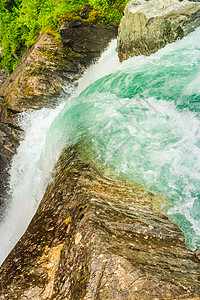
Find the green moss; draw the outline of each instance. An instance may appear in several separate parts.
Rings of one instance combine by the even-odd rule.
[[[64,15],[58,20],[63,21],[63,20],[71,22],[72,21],[76,21],[81,20],[81,17],[76,13],[71,13]]]

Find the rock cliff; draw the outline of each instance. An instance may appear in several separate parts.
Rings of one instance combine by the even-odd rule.
[[[185,0],[181,2],[177,0],[153,0],[149,1],[141,0],[132,0],[127,4],[124,17],[122,18],[119,26],[118,43],[117,49],[120,61],[125,60],[130,57],[140,55],[150,55],[166,45],[166,44],[182,38],[189,33],[195,30],[200,24],[200,3]]]
[[[155,210],[161,199],[145,191],[139,187],[126,186],[120,182],[107,179],[93,166],[85,162],[78,153],[76,149],[66,149],[65,153],[61,156],[55,180],[48,187],[35,216],[24,235],[13,250],[4,263],[0,271],[1,300],[11,299],[114,299],[200,299],[200,262],[193,252],[188,249],[184,242],[184,236],[180,229],[166,217]]]
[[[39,109],[43,107],[52,107],[57,103],[57,99],[62,93],[66,93],[63,88],[65,85],[73,87],[73,85],[83,72],[87,66],[91,64],[98,57],[108,44],[111,39],[116,38],[117,34],[117,26],[93,25],[80,21],[63,21],[60,28],[61,41],[57,39],[54,33],[47,33],[40,36],[37,41],[24,55],[15,71],[3,84],[0,88],[0,98],[2,103],[0,107],[0,189],[2,193],[0,193],[0,204],[5,197],[4,192],[8,174],[6,168],[12,156],[16,151],[19,141],[20,136],[22,133],[20,129],[17,125],[17,114],[25,110],[34,109]]]

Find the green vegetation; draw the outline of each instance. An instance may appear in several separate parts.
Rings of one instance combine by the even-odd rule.
[[[83,19],[83,21],[93,23],[102,23],[109,24],[113,22],[119,23],[123,13],[123,8],[128,1],[126,0],[77,0],[0,0],[0,39],[2,44],[3,54],[0,63],[1,67],[6,67],[9,72],[12,72],[16,67],[19,60],[27,48],[31,46],[36,40],[40,32],[45,32],[46,30],[50,30],[58,34],[58,24],[61,19],[81,19],[81,15],[80,13],[88,4],[90,7],[89,15],[87,19]]]

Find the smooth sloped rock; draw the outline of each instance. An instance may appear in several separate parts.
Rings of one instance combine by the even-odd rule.
[[[44,34],[38,40],[31,49],[28,50],[20,62],[20,63],[15,71],[8,79],[1,88],[0,93],[4,98],[4,101],[8,109],[15,112],[20,112],[29,109],[37,109],[50,106],[55,105],[56,96],[58,96],[62,91],[62,87],[67,80],[74,74],[78,73],[77,65],[71,61],[67,60],[67,55],[61,43],[55,39],[54,35]]]
[[[150,55],[166,45],[166,44],[182,38],[189,33],[195,30],[200,24],[200,3],[185,0],[181,2],[177,0],[152,0],[148,1],[142,0],[132,0],[127,5],[125,9],[125,14],[119,26],[118,42],[118,46],[117,48],[120,61],[125,60],[130,57],[140,55]]]
[[[56,69],[61,68],[62,56],[63,54],[61,44],[56,40],[54,36],[45,34],[39,38],[32,48],[27,51],[23,57],[14,73],[10,76],[1,88],[0,91],[1,96],[4,97],[4,104],[9,109],[15,112],[20,112],[24,110],[32,108],[33,109],[43,107],[51,102],[46,98],[49,96],[58,94],[61,90],[62,78],[59,73],[59,69],[56,74]]]
[[[60,160],[60,167],[53,183],[49,185],[35,216],[24,235],[15,247],[2,266],[0,272],[0,300],[11,299],[98,299],[200,299],[200,261],[194,253],[188,249],[184,242],[184,236],[180,229],[166,217],[160,213],[156,212],[156,208],[162,199],[149,193],[138,187],[126,186],[119,182],[103,177],[98,170],[82,160],[73,150],[67,149]]]

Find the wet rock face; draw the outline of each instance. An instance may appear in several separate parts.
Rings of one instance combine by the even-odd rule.
[[[9,164],[11,158],[15,153],[19,143],[20,134],[22,134],[22,132],[18,127],[14,126],[11,124],[5,124],[2,122],[0,122],[0,209],[0,216],[1,218],[2,209],[2,205],[6,204],[5,203],[6,194],[8,178],[9,177],[7,168]]]
[[[148,1],[142,0],[132,0],[126,5],[125,14],[121,21],[119,28],[118,41],[118,54],[120,61],[126,60],[130,57],[140,55],[149,55],[156,52],[159,49],[163,47],[168,43],[170,43],[180,38],[182,38],[189,33],[195,30],[200,24],[200,3],[185,0],[181,2],[177,0],[152,0]]]
[[[24,235],[3,264],[0,271],[0,299],[94,299],[200,299],[200,261],[194,253],[188,249],[184,242],[184,236],[180,229],[165,216],[155,211],[156,206],[160,199],[138,187],[124,186],[119,182],[103,177],[98,170],[81,160],[79,156],[72,150],[68,149],[61,159],[62,163],[53,183],[49,185],[36,214]]]
[[[64,55],[61,43],[56,40],[54,36],[45,34],[46,35],[41,36],[32,48],[27,51],[13,74],[9,77],[0,90],[0,94],[4,99],[5,106],[14,112],[20,112],[29,109],[37,109],[51,104],[49,97],[56,95],[62,90],[61,86],[63,82],[62,74],[63,70],[72,69],[67,66],[62,70],[64,64],[63,57]]]
[[[9,173],[8,174],[9,164],[12,157],[16,152],[17,148],[19,144],[20,137],[23,133],[19,126],[13,124],[13,118],[10,118],[8,112],[3,105],[0,108],[0,219],[3,212],[3,207],[6,202],[7,196],[7,192]]]

